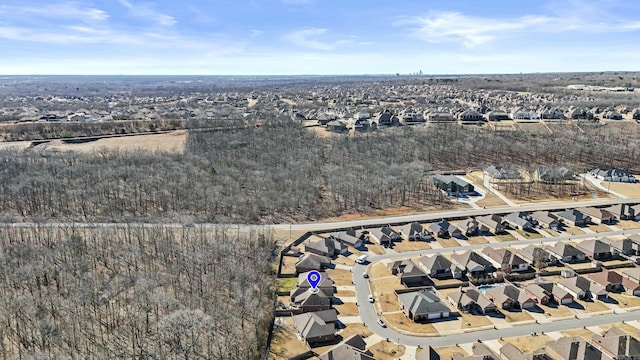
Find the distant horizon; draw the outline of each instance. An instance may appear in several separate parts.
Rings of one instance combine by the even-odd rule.
[[[333,0],[223,0],[212,2],[201,0],[174,2],[163,0],[98,0],[86,1],[64,0],[5,0],[0,6],[0,46],[3,50],[0,71],[12,75],[64,74],[69,75],[192,75],[207,74],[224,76],[238,74],[317,74],[322,77],[337,74],[404,74],[422,71],[428,74],[503,74],[607,71],[606,69],[636,69],[640,63],[640,51],[637,46],[640,35],[640,3],[621,0],[546,0],[522,2],[493,0],[489,3],[467,0],[454,0],[434,3],[421,0],[405,0],[393,3],[383,0],[356,0],[345,2]]]

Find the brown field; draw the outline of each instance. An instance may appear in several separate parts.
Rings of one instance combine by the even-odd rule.
[[[568,227],[565,229],[565,233],[569,235],[573,235],[584,234],[585,232],[579,228],[577,227]]]
[[[108,138],[101,139],[94,141],[78,144],[68,144],[64,143],[60,140],[55,140],[49,143],[40,145],[37,148],[47,152],[79,152],[88,153],[102,151],[163,151],[181,153],[185,152],[186,136],[186,131],[182,130],[179,130],[168,133]]]
[[[377,279],[379,278],[393,276],[388,268],[383,263],[379,262],[369,267],[369,274],[372,279]]]
[[[355,303],[343,303],[345,304],[338,305],[334,305],[334,307],[338,312],[340,316],[356,316],[359,314],[359,310]]]
[[[603,224],[591,224],[587,227],[591,230],[597,233],[601,232],[605,232],[612,231],[609,227]]]
[[[366,338],[367,337],[373,334],[373,332],[365,326],[362,324],[358,323],[354,323],[352,324],[347,324],[345,329],[340,333],[343,339],[346,339],[353,335],[358,334]]]
[[[305,343],[297,338],[295,327],[291,318],[281,318],[284,322],[283,327],[276,327],[273,334],[273,339],[271,343],[271,347],[269,357],[269,359],[287,359],[306,352],[308,350]]]
[[[530,321],[534,319],[528,314],[529,313],[525,310],[521,311],[514,312],[508,311],[502,311],[502,312],[505,316],[505,320],[509,323],[526,321]]]
[[[427,242],[421,241],[401,241],[403,242],[396,243],[393,249],[397,252],[404,252],[422,250],[426,250],[431,248],[429,244]]]
[[[517,239],[512,235],[510,234],[503,234],[499,235],[496,235],[492,237],[498,241],[502,242],[513,241]]]
[[[621,323],[616,323],[618,324],[613,324],[603,325],[599,326],[605,331],[609,331],[608,330],[615,326],[624,332],[637,338],[640,334],[640,330],[637,328],[630,325]]]
[[[466,241],[467,243],[472,244],[483,244],[488,243],[487,239],[483,236],[474,236],[472,237],[468,237]]]
[[[378,255],[381,255],[386,253],[386,251],[381,245],[375,244],[368,244],[367,247],[369,251],[374,253]]]
[[[355,291],[347,290],[337,290],[336,295],[338,297],[355,297]]]
[[[352,274],[350,271],[342,269],[328,269],[327,274],[329,278],[333,280],[336,286],[345,286],[352,285]]]
[[[551,316],[546,315],[549,317],[567,317],[572,316],[574,315],[568,307],[563,305],[555,308],[546,306],[544,305],[538,305],[540,308],[544,310],[546,314],[550,314]]]
[[[518,229],[517,228],[516,232],[521,235],[526,239],[533,239],[542,238],[543,236],[537,232],[530,232]]]
[[[479,327],[490,326],[493,324],[490,320],[488,316],[473,315],[461,311],[459,312],[460,316],[459,319],[461,322],[461,326],[460,324],[461,329],[469,329]]]
[[[399,311],[400,308],[397,297],[394,293],[390,292],[388,293],[384,293],[376,298],[376,300],[379,304],[383,313]]]
[[[640,184],[638,183],[635,184],[631,183],[606,182],[605,182],[603,182],[602,185],[614,192],[626,196],[633,198],[640,197]]]
[[[295,263],[300,259],[297,257],[287,256],[283,256],[282,259],[283,265],[281,270],[282,274],[295,274]]]
[[[436,329],[433,324],[427,323],[417,323],[407,318],[403,313],[399,312],[392,314],[384,314],[384,320],[388,326],[398,329],[406,331],[428,335],[438,335],[438,331]]]
[[[546,335],[538,335],[536,336],[527,336],[508,338],[499,342],[502,344],[510,343],[520,349],[524,353],[526,354],[545,347],[546,342],[554,340]]]
[[[277,228],[272,230],[273,237],[275,238],[279,245],[285,246],[291,243],[306,233],[306,230],[293,230],[277,229]]]
[[[588,302],[580,300],[575,300],[576,302],[580,304],[584,307],[586,312],[596,312],[607,311],[610,309],[600,301],[596,301]]]
[[[458,241],[454,238],[437,238],[438,243],[444,248],[449,247],[458,247],[459,245]]]
[[[623,293],[619,294],[613,293],[609,293],[609,297],[610,297],[618,301],[618,306],[621,308],[633,307],[637,307],[640,306],[640,297],[635,296]]]
[[[332,262],[336,264],[341,264],[349,266],[353,266],[355,264],[355,260],[343,256],[339,256]]]
[[[561,334],[565,336],[579,336],[584,338],[585,339],[591,339],[593,335],[595,335],[593,332],[584,328],[576,328],[578,329],[574,329],[562,331],[561,330]]]
[[[404,353],[406,348],[402,345],[398,345],[389,341],[384,340],[376,344],[375,344],[368,348],[373,354],[375,359],[392,360],[401,357]]]
[[[403,289],[404,287],[399,281],[397,277],[393,277],[378,279],[371,279],[372,289],[378,293],[393,293],[393,291],[399,289]]]
[[[624,230],[629,229],[635,229],[640,228],[640,222],[638,222],[630,220],[620,220],[616,225]]]

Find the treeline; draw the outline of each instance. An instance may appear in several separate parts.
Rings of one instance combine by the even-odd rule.
[[[441,124],[423,128],[404,127],[371,133],[320,139],[296,123],[284,120],[268,123],[263,126],[214,131],[189,131],[186,154],[141,152],[133,153],[101,152],[96,154],[20,152],[0,152],[0,213],[6,217],[56,219],[83,221],[154,221],[252,223],[301,221],[402,206],[418,208],[449,204],[431,184],[431,175],[438,171],[479,168],[489,165],[514,165],[529,168],[539,165],[565,166],[576,172],[597,168],[618,167],[638,171],[640,131],[635,123],[600,126],[550,125],[554,133],[543,135],[521,131],[492,131],[484,128]]]
[[[11,226],[0,228],[0,316],[0,357],[21,359],[32,358],[124,358],[245,359],[258,358],[263,353],[272,309],[274,285],[270,275],[275,245],[269,233],[261,230],[222,228],[174,228],[160,226],[81,229],[69,226],[21,228]]]

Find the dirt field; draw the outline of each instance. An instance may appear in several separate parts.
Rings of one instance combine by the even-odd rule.
[[[295,274],[295,264],[299,259],[298,257],[286,256],[284,256],[283,259],[282,274]]]
[[[38,145],[36,148],[46,152],[82,152],[87,153],[105,150],[116,151],[164,151],[182,153],[185,151],[186,137],[186,131],[181,130],[168,133],[111,138],[106,138],[80,144],[66,144],[59,140],[56,140],[46,144]]]

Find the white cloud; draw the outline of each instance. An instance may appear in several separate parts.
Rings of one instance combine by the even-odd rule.
[[[317,40],[317,37],[326,34],[329,30],[322,28],[309,28],[307,29],[297,30],[285,35],[286,39],[300,46],[318,50],[329,50],[333,49],[334,45]]]
[[[145,3],[139,4],[135,4],[127,0],[117,0],[121,5],[128,9],[132,16],[149,21],[153,22],[160,25],[169,27],[175,25],[178,21],[173,17],[158,11],[152,8],[150,4]]]
[[[13,17],[31,17],[35,16],[49,18],[58,18],[75,19],[85,21],[102,21],[106,20],[110,17],[105,11],[91,7],[84,7],[72,2],[66,2],[62,3],[58,3],[41,6],[18,6],[0,5],[0,14],[6,15],[10,15]]]

